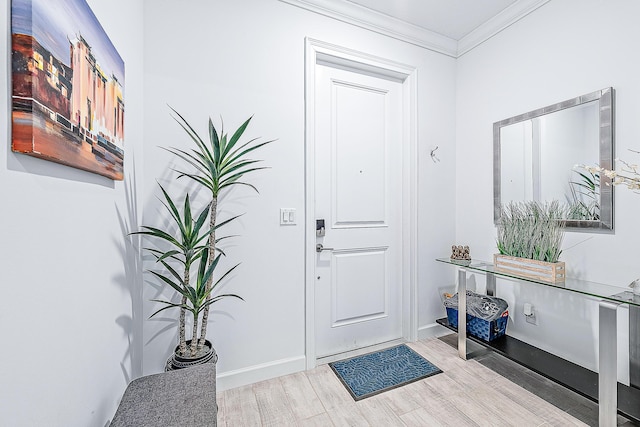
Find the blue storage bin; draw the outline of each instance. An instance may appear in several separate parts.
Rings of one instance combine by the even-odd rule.
[[[488,321],[478,318],[467,313],[467,332],[468,334],[488,342],[505,335],[508,321],[508,311],[505,311],[500,318],[490,321]],[[458,309],[446,307],[448,324],[456,328],[458,327]]]

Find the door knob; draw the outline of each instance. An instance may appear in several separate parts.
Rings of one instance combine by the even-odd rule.
[[[317,253],[321,253],[323,251],[331,251],[335,249],[333,248],[325,248],[322,244],[318,243],[317,245],[316,243],[316,251]]]

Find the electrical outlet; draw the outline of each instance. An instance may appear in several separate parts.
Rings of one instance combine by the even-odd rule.
[[[525,316],[526,322],[530,324],[537,325],[537,319],[534,313],[533,315],[527,316]]]
[[[536,313],[535,312],[533,305],[529,303],[525,303],[523,307],[523,313],[525,317],[527,323],[534,324],[532,325],[537,325]]]

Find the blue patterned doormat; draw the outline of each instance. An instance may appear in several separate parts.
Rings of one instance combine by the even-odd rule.
[[[375,395],[442,372],[440,369],[403,344],[398,346],[336,362],[329,363],[330,366],[355,400],[356,401]]]

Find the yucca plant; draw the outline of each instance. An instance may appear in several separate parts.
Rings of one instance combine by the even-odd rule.
[[[219,261],[208,263],[209,249],[206,240],[214,230],[205,228],[210,209],[209,204],[193,219],[189,193],[186,194],[182,214],[178,209],[175,203],[164,188],[159,185],[164,197],[163,204],[169,213],[172,220],[169,232],[152,226],[142,226],[142,231],[130,233],[153,237],[169,247],[163,250],[156,248],[144,248],[155,256],[156,260],[164,266],[165,270],[161,272],[155,271],[149,271],[164,283],[170,286],[182,296],[180,304],[165,300],[153,300],[167,305],[153,313],[150,318],[169,308],[176,307],[180,309],[179,326],[179,338],[178,355],[185,357],[189,356],[194,357],[197,352],[197,334],[198,318],[205,305],[201,300],[206,288],[201,283],[202,279],[211,277]],[[193,313],[193,327],[191,346],[187,350],[186,339],[186,311]],[[200,261],[195,287],[191,286],[191,275],[192,267],[199,259]],[[242,299],[235,294],[220,295],[210,299],[210,303],[228,296]],[[217,225],[219,227],[237,218],[234,217]],[[203,266],[208,264],[211,268],[201,272]],[[170,273],[168,278],[166,272]]]
[[[190,150],[171,148],[167,149],[193,167],[193,171],[178,170],[179,177],[186,177],[194,181],[201,186],[209,190],[210,194],[209,235],[208,246],[210,266],[218,259],[216,255],[216,229],[218,198],[222,191],[236,185],[248,186],[257,192],[257,188],[251,184],[240,180],[247,174],[265,168],[256,166],[261,160],[255,160],[247,158],[249,154],[273,141],[273,140],[257,143],[258,137],[243,143],[239,143],[252,118],[248,119],[229,137],[222,126],[219,133],[210,117],[208,122],[209,140],[202,139],[191,125],[175,109],[171,108],[175,115],[174,118],[184,130],[195,144],[195,148]],[[200,350],[204,345],[206,336],[211,295],[211,289],[213,282],[213,277],[209,276],[206,285],[207,302],[203,308],[203,316],[198,346]]]
[[[512,202],[502,207],[502,213],[497,225],[497,246],[500,254],[510,256],[550,262],[557,262],[562,251],[560,249],[563,237],[563,230],[565,213],[559,202],[555,201],[544,204],[533,201],[525,202]]]

